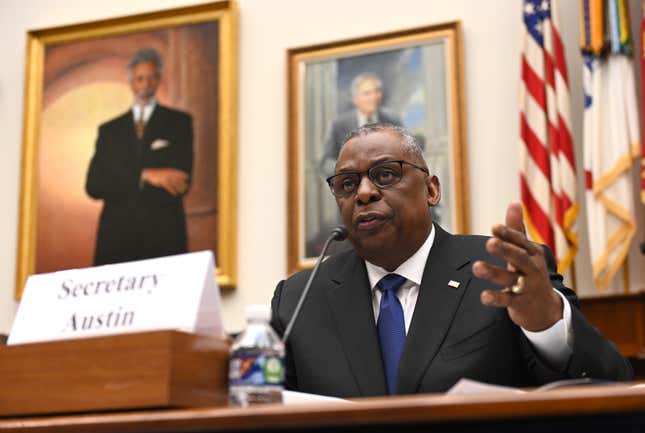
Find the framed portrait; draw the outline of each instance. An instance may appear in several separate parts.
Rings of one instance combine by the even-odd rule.
[[[333,228],[341,223],[339,212],[325,179],[334,174],[336,158],[347,134],[363,125],[376,122],[402,126],[411,132],[422,147],[431,172],[439,177],[443,192],[440,204],[432,210],[432,219],[450,232],[463,233],[469,232],[469,211],[463,80],[463,63],[461,27],[459,21],[442,24],[288,50],[287,62],[288,98],[288,231],[288,273],[312,266]],[[332,245],[337,251],[350,246],[348,241]]]
[[[237,46],[237,21],[234,1],[214,3],[28,32],[20,211],[15,295],[19,298],[27,276],[33,274],[210,249],[216,255],[218,284],[227,289],[236,283]]]

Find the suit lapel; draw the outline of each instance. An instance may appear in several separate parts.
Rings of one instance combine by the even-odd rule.
[[[364,262],[353,253],[338,275],[331,278],[332,282],[327,298],[336,323],[341,343],[362,396],[383,395],[387,392],[380,350],[372,306],[372,299]]]
[[[135,161],[140,161],[142,156],[142,142],[137,138],[132,110],[128,110],[121,118],[120,124],[122,140],[122,145],[125,146],[125,151],[128,153],[133,152],[136,158]]]
[[[147,149],[150,144],[151,138],[153,138],[153,132],[158,130],[163,118],[163,113],[164,107],[157,103],[149,119],[145,126],[144,130],[143,141]]]
[[[435,224],[436,237],[427,261],[422,279],[417,301],[399,366],[398,393],[415,393],[419,387],[422,378],[430,363],[438,351],[451,324],[471,276],[469,263],[470,259],[464,257],[464,251],[457,251],[457,246],[454,237]],[[455,288],[448,285],[451,280],[459,283],[459,287]]]

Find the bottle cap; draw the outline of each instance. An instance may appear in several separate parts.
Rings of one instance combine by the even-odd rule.
[[[271,311],[269,305],[259,304],[248,305],[245,309],[245,313],[247,320],[261,320],[269,322],[271,317]]]

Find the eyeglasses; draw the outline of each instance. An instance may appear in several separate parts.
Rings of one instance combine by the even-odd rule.
[[[403,164],[409,165],[429,175],[429,169],[401,160],[393,160],[378,163],[363,172],[353,171],[341,172],[326,179],[333,195],[342,198],[346,198],[355,194],[360,184],[363,174],[367,174],[368,177],[373,184],[380,189],[386,189],[398,183],[403,178]]]

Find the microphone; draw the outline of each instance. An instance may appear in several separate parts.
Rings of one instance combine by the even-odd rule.
[[[341,225],[339,225],[332,230],[332,237],[329,238],[327,242],[329,243],[331,240],[336,241],[342,241],[346,239],[348,234],[348,232],[345,226]],[[323,252],[326,252],[327,246],[326,244],[323,248]]]
[[[641,251],[641,253],[645,255],[645,242],[643,242],[640,247]]]
[[[297,304],[292,316],[284,332],[282,339],[283,344],[285,344],[291,332],[295,322],[300,312],[302,306],[310,288],[313,280],[326,253],[328,248],[332,241],[341,241],[347,238],[348,233],[347,228],[341,225],[334,228],[326,241],[306,284]]]

